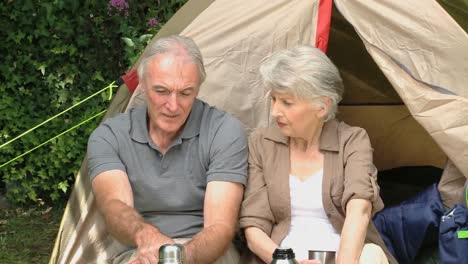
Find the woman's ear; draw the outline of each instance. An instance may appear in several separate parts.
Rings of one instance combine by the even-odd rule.
[[[322,103],[320,107],[321,107],[319,111],[319,118],[324,119],[327,114],[328,114],[330,107],[331,103],[331,99],[328,97],[322,97],[321,99]]]

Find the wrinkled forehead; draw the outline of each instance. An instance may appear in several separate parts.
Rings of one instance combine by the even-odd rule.
[[[155,55],[150,59],[149,64],[154,64],[155,67],[161,68],[163,69],[172,67],[183,68],[183,67],[191,64],[195,66],[196,68],[196,63],[191,60],[186,54],[176,53],[174,53],[170,52],[172,53],[167,53],[159,54]]]
[[[161,74],[172,76],[184,76],[191,75],[190,78],[200,78],[198,70],[197,64],[192,61],[189,57],[181,55],[167,54],[159,54],[154,56],[148,61],[146,69],[146,75],[153,77],[162,77]]]

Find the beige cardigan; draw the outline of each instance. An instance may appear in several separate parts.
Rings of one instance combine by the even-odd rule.
[[[278,245],[287,235],[291,221],[291,208],[289,182],[290,167],[289,146],[289,139],[280,133],[277,127],[254,130],[249,139],[249,177],[241,208],[240,219],[240,225],[242,229],[252,226],[262,229]],[[376,182],[377,178],[377,170],[373,164],[373,151],[367,134],[364,129],[350,126],[342,122],[333,120],[324,124],[320,140],[320,150],[324,155],[323,181],[322,192],[324,209],[331,223],[337,231],[341,233],[345,218],[345,210],[347,202],[354,198],[361,198],[371,201],[373,214],[383,208],[383,203],[379,195],[379,188]],[[398,263],[389,252],[375,227],[371,222],[368,227],[365,243],[373,243],[378,245],[385,251],[390,264]],[[254,263],[263,263],[250,252],[245,252],[241,258],[240,264]]]

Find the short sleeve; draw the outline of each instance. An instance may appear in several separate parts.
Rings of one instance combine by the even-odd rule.
[[[349,200],[358,198],[369,200],[372,204],[372,214],[374,214],[382,209],[384,205],[379,193],[380,189],[377,183],[377,170],[373,163],[373,150],[368,136],[364,129],[356,127],[352,134],[346,143],[344,150],[344,158],[345,162],[344,169],[344,191],[342,199],[342,207],[344,211]]]
[[[90,137],[88,141],[87,153],[88,167],[88,172],[91,182],[94,177],[103,172],[116,169],[126,172],[125,166],[122,162],[119,156],[118,151],[118,142],[115,135],[107,124],[103,124],[96,128],[93,132]]]
[[[257,130],[249,136],[249,157],[248,161],[249,165],[249,174],[247,186],[244,193],[244,198],[241,206],[240,219],[240,228],[244,229],[248,227],[257,227],[264,231],[267,235],[271,235],[274,219],[269,202],[267,190],[267,186],[265,182],[263,171],[263,166],[259,146],[261,139],[261,135]]]
[[[223,181],[236,182],[245,185],[247,181],[247,161],[248,153],[246,133],[241,123],[236,119],[226,114],[214,135],[209,152],[210,160],[207,172],[207,181]]]

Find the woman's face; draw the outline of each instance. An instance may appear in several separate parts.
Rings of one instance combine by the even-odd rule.
[[[272,90],[270,93],[271,99],[271,116],[275,119],[280,130],[285,136],[292,137],[308,138],[313,131],[322,124],[322,120],[325,113],[325,109],[308,101],[301,99],[290,93]]]

